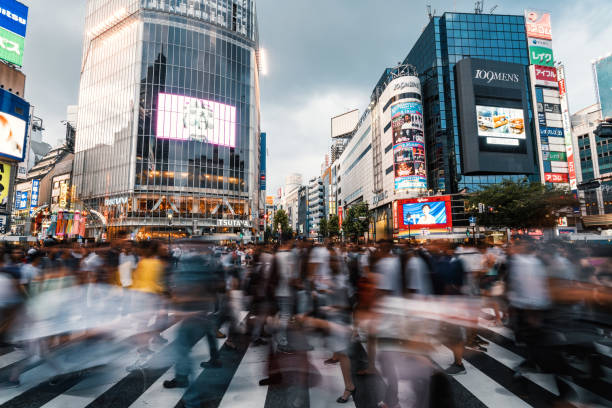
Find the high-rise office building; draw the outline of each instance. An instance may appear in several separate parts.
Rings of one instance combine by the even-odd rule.
[[[536,159],[534,153],[536,141],[532,131],[534,125],[528,75],[526,68],[529,63],[524,16],[515,15],[474,14],[448,12],[439,17],[434,15],[403,62],[416,66],[421,79],[422,87],[428,178],[428,188],[439,193],[455,193],[463,191],[473,191],[484,185],[498,183],[504,179],[520,179],[526,176],[537,181]],[[457,98],[457,82],[456,63],[468,58],[475,60],[514,64],[505,71],[503,65],[490,66],[485,62],[471,63],[475,71],[479,69],[487,76],[491,72],[506,73],[513,70],[519,73],[508,82],[503,76],[497,76],[480,84],[475,83],[483,78],[474,78],[472,101],[482,108],[479,112],[481,131],[476,139],[470,139],[481,146],[478,151],[491,153],[491,164],[496,164],[495,169],[480,164],[468,171],[469,158],[463,155],[468,152],[461,144],[469,137],[467,128],[462,136],[460,105]],[[500,89],[511,83],[518,84],[513,91],[513,105],[497,104],[499,95],[493,95],[481,86],[499,85]],[[502,162],[510,165],[517,158],[516,154],[524,154],[522,168],[501,168]],[[506,141],[498,129],[513,126],[512,132],[518,136]],[[509,121],[495,122],[490,130],[483,130],[488,127],[486,118],[503,117]],[[527,105],[522,114],[514,110],[522,107],[524,101]]]
[[[612,53],[608,54],[608,55],[598,58],[592,62],[596,94],[596,97],[601,107],[602,113],[602,117],[604,118],[612,116]]]
[[[258,232],[259,198],[259,63],[258,32],[254,0],[88,0],[86,16],[75,152],[74,176],[78,199],[99,218],[111,237],[119,233],[130,233],[140,238],[163,236],[168,229],[178,234]]]

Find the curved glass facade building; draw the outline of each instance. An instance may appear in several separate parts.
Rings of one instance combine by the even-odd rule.
[[[256,233],[260,205],[259,182],[259,98],[258,33],[254,0],[88,0],[85,28],[74,173],[78,201],[94,213],[110,234],[131,233],[140,238],[154,237],[168,230],[187,235],[203,233]]]

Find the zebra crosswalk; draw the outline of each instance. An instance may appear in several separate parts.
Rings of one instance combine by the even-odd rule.
[[[27,364],[22,376],[22,385],[14,388],[4,387],[0,382],[0,408],[36,407],[51,408],[89,408],[102,407],[125,408],[170,407],[218,407],[223,408],[246,407],[280,408],[287,406],[289,401],[296,407],[328,408],[338,406],[336,399],[345,390],[339,365],[326,365],[322,362],[331,356],[321,338],[314,336],[309,340],[314,349],[303,355],[310,373],[307,377],[308,386],[300,389],[300,384],[287,384],[260,386],[257,382],[266,376],[269,349],[264,346],[257,347],[250,345],[245,335],[236,342],[238,350],[231,350],[220,341],[222,369],[201,369],[198,363],[209,359],[208,345],[204,338],[199,339],[192,348],[193,371],[190,388],[184,389],[164,389],[163,382],[174,377],[172,347],[178,336],[179,320],[161,334],[168,340],[167,344],[154,347],[154,354],[147,360],[142,369],[130,372],[125,369],[136,359],[136,348],[127,349],[111,363],[90,369],[78,374],[61,375],[53,384],[48,381],[53,370],[47,363],[34,361]],[[524,352],[514,344],[512,333],[506,329],[490,328],[482,325],[478,334],[489,342],[487,352],[467,352],[464,360],[467,373],[449,378],[456,406],[475,407],[546,407],[559,392],[558,386],[551,375],[530,373],[524,374],[522,381],[515,381],[516,368],[524,359]],[[373,401],[381,401],[384,383],[379,375],[356,378],[357,398],[344,405],[348,407],[371,408]],[[604,380],[602,384],[569,384],[575,389],[590,397],[593,406],[612,406],[612,396]],[[23,361],[25,354],[17,350],[0,354],[0,381],[6,376],[7,372]],[[441,345],[429,356],[436,366],[443,368],[453,362],[452,351]],[[400,380],[399,395],[401,407],[409,407],[414,396],[410,382]]]

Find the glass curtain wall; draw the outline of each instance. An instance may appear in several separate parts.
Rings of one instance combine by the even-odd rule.
[[[407,57],[404,62],[417,66],[423,87],[425,131],[427,139],[426,149],[428,157],[428,181],[430,188],[437,189],[439,193],[456,193],[464,189],[471,191],[477,190],[483,186],[501,182],[504,178],[517,180],[526,177],[536,180],[538,175],[500,175],[462,176],[460,139],[458,125],[454,70],[455,64],[463,58],[470,57],[529,65],[528,52],[526,46],[524,16],[456,13],[446,13],[442,16],[433,18]],[[532,109],[528,112],[530,125],[533,126]],[[527,76],[525,84],[530,82]]]
[[[123,48],[112,45],[113,55],[104,53],[97,48],[108,45],[111,37],[104,33],[99,45],[95,45],[94,58],[86,62],[81,88],[77,157],[80,194],[92,208],[96,208],[108,218],[109,225],[150,226],[165,226],[171,213],[174,225],[191,225],[192,220],[208,219],[203,225],[214,226],[214,220],[220,218],[248,220],[252,213],[250,193],[257,189],[254,159],[257,155],[259,126],[256,52],[257,38],[253,0],[189,0],[140,0],[127,19],[108,30],[124,33],[119,43]],[[112,100],[111,95],[122,95],[118,88],[125,89],[125,100]],[[124,14],[121,6],[118,12],[108,12],[112,18]],[[128,196],[128,200],[114,200],[107,197]],[[91,6],[94,15],[98,8]],[[122,27],[129,24],[129,31]]]

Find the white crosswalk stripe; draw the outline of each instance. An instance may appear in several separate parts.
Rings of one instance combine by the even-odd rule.
[[[155,406],[166,407],[173,407],[181,400],[186,390],[182,388],[170,389],[164,389],[163,382],[174,378],[174,370],[171,368],[163,375],[136,400],[129,408],[143,408]],[[197,377],[203,370],[200,366],[200,362],[209,360],[210,356],[208,344],[205,337],[198,341],[192,349],[191,355],[193,364],[192,371],[192,379]],[[227,337],[218,342],[218,347],[221,348],[227,339]],[[241,312],[241,320],[246,317],[247,312]]]
[[[258,381],[266,376],[266,368],[268,360],[268,347],[249,346],[244,355],[220,400],[219,408],[235,408],[244,406],[265,407],[269,387],[258,385]],[[83,408],[95,401],[128,375],[125,368],[133,362],[136,353],[130,352],[114,363],[86,374],[78,383],[44,404],[42,408],[55,408],[66,407]],[[454,380],[475,398],[488,407],[530,407],[529,403],[498,382],[486,366],[464,361],[466,374],[454,376]],[[320,381],[310,389],[310,407],[316,408],[337,407],[336,398],[342,394],[344,387],[339,365],[326,365],[322,362],[332,354],[316,336],[311,342],[315,349],[309,353],[309,362],[316,370]],[[163,389],[163,381],[174,378],[174,368],[170,368],[142,392],[135,391],[130,408],[175,407],[186,393],[185,389]],[[27,392],[51,376],[51,368],[44,363],[26,371],[22,377],[23,385],[13,389],[0,389],[0,406],[11,407],[11,400]],[[514,372],[523,359],[512,346],[491,334],[487,351],[481,355]],[[202,373],[199,363],[210,358],[207,341],[203,338],[197,342],[192,351],[194,379]],[[552,375],[525,373],[524,377],[550,394],[558,395],[559,391]],[[171,367],[171,353],[168,347],[178,334],[179,322],[168,328],[162,335],[171,343],[154,349],[156,357],[167,353],[168,360],[163,367]],[[445,347],[438,347],[431,357],[436,364],[445,369],[452,361],[452,353]],[[19,360],[16,356],[23,357],[22,352],[12,352],[1,356],[5,367]],[[509,340],[513,335],[505,328],[487,327],[487,329]],[[400,399],[408,393],[411,384],[403,380],[400,384]],[[360,408],[352,399],[346,406]],[[219,342],[219,347],[223,346],[224,340]],[[582,389],[586,394],[591,391]],[[496,343],[496,339],[505,345]]]
[[[69,407],[74,408],[85,407],[109,389],[128,374],[126,368],[133,363],[136,353],[136,348],[134,348],[122,358],[117,360],[118,364],[114,364],[110,369],[95,373],[52,400],[46,404],[41,408],[56,408]],[[161,333],[170,343],[176,339],[180,322],[177,322]],[[168,352],[168,345],[160,348],[159,352]]]
[[[268,386],[259,386],[258,381],[266,376],[266,369],[268,358],[268,347],[259,346],[261,347],[249,347],[230,384],[228,389],[224,395],[219,408],[232,408],[244,406],[260,407],[264,407],[268,390]]]

